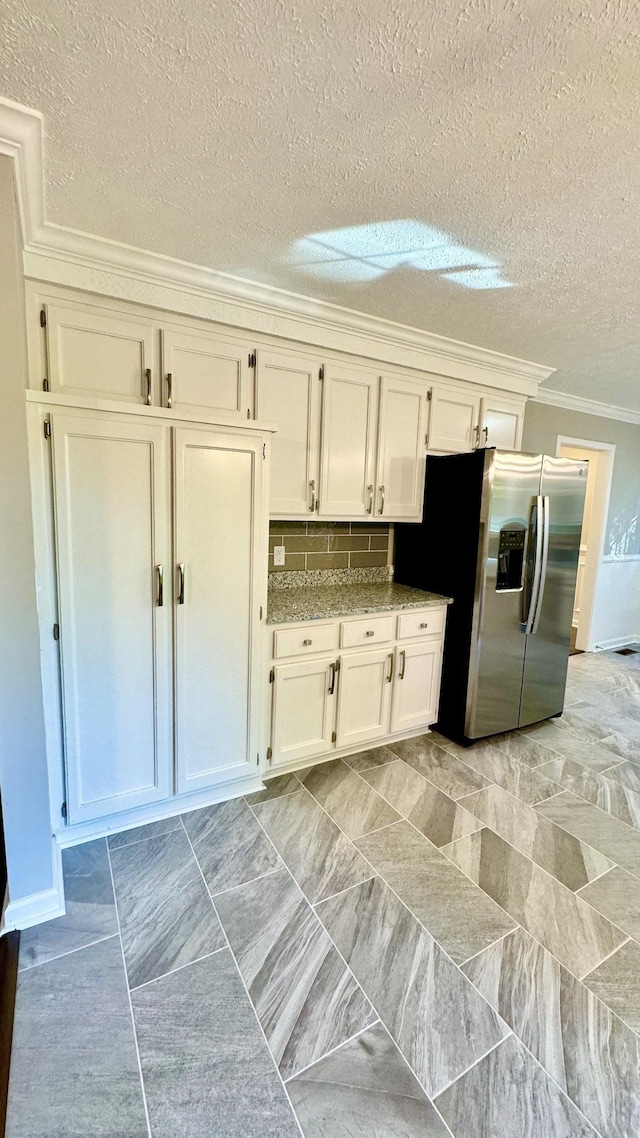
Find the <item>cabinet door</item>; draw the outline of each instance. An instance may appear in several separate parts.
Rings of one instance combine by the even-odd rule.
[[[474,449],[478,442],[479,432],[480,397],[463,391],[433,386],[432,393],[428,439],[429,451],[458,453]]]
[[[420,519],[422,515],[425,461],[425,411],[427,403],[425,390],[419,384],[399,378],[382,377],[380,388],[380,401],[377,476],[375,515],[390,519]]]
[[[520,450],[522,433],[524,418],[524,405],[520,403],[505,401],[491,397],[483,397],[481,404],[481,412],[480,416],[481,428],[480,445],[507,450]]]
[[[321,385],[318,360],[276,354],[259,350],[257,356],[256,399],[256,418],[277,424],[278,430],[272,442],[271,461],[270,515],[288,518],[313,518],[318,487],[319,430]]]
[[[335,657],[325,657],[313,661],[307,660],[287,665],[277,665],[274,670],[272,721],[272,765],[277,766],[291,761],[314,757],[330,752],[333,746],[332,739],[335,717],[335,690],[336,686]]]
[[[250,361],[252,347],[250,342],[236,339],[202,329],[180,328],[162,328],[163,377],[161,402],[163,406],[181,410],[204,410],[247,420],[252,414],[251,383],[253,371]]]
[[[150,321],[114,311],[110,313],[87,306],[68,306],[48,304],[46,308],[46,325],[49,387],[52,392],[69,395],[85,394],[92,397],[139,404],[155,402],[157,331]]]
[[[335,519],[364,518],[373,514],[375,446],[379,377],[373,373],[329,364],[325,369],[322,410],[321,471],[319,516]]]
[[[260,503],[262,499],[262,441],[239,435],[184,429],[175,429],[175,559],[176,727],[177,783],[179,793],[210,787],[247,775],[256,762],[256,730],[251,717],[252,697],[257,711],[260,676],[259,606],[262,574],[267,571]]]
[[[52,418],[54,477],[68,820],[74,824],[166,798],[169,794],[172,765],[171,710],[171,598],[166,586],[160,599],[157,566],[163,565],[166,579],[170,556],[170,470],[167,429],[142,423],[106,421],[54,412]]]
[[[428,726],[437,720],[438,714],[442,649],[442,641],[436,640],[409,644],[396,650],[396,663],[391,724],[392,733]]]
[[[394,653],[388,649],[344,655],[340,657],[337,739],[337,747],[345,747],[389,734],[390,711],[394,660]]]

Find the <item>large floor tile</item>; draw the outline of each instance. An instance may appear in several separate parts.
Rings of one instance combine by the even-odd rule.
[[[108,835],[107,840],[108,847],[111,850],[169,833],[182,828],[181,817],[177,815],[170,818],[162,819],[123,831],[116,832]]]
[[[627,1138],[640,1132],[640,1041],[584,984],[577,980],[523,930],[518,929],[496,945],[489,948],[464,966],[464,970],[516,1034],[598,1130],[609,1138]]]
[[[637,719],[629,717],[615,710],[610,710],[609,696],[605,704],[602,700],[599,704],[591,703],[584,703],[566,708],[563,714],[563,719],[571,731],[591,740],[600,742],[609,735],[618,734],[629,740],[637,746],[640,744],[640,723]]]
[[[515,922],[445,856],[405,821],[360,839],[355,843],[375,869],[455,962],[459,964],[514,928]]]
[[[535,862],[574,892],[612,867],[612,862],[590,846],[582,842],[498,786],[492,786],[463,799],[465,807],[506,841]]]
[[[225,944],[224,936],[190,845],[181,826],[179,830],[110,851],[129,985],[133,987],[154,979],[220,948]]]
[[[601,878],[590,884],[580,891],[580,896],[607,918],[640,943],[640,891],[637,878],[619,867],[616,867]]]
[[[132,1001],[153,1138],[297,1138],[301,1136],[273,1061],[229,951],[224,950],[132,992]]]
[[[630,940],[584,979],[584,984],[593,992],[633,1030],[640,1035],[640,946],[634,940]]]
[[[384,1027],[378,1023],[286,1084],[305,1138],[407,1138],[448,1138],[449,1132],[421,1088]]]
[[[428,1094],[433,1097],[501,1039],[507,1029],[460,971],[382,880],[375,878],[317,906],[318,914],[387,1028]]]
[[[340,758],[298,772],[297,777],[346,835],[353,839],[371,831],[399,820],[399,814]]]
[[[434,786],[401,760],[367,772],[362,775],[402,816],[410,821],[436,846],[441,846],[479,828],[480,824],[475,817]]]
[[[290,1077],[357,1033],[377,1018],[370,1004],[346,967],[316,915],[286,869],[218,896],[216,905],[232,950],[283,1078]]]
[[[266,801],[299,791],[300,787],[299,781],[294,774],[285,774],[269,779],[265,784],[264,788],[245,797],[245,801],[251,805],[258,802]]]
[[[614,780],[633,792],[640,796],[640,750],[639,748],[636,761],[624,761],[607,771],[607,778]]]
[[[390,748],[406,763],[421,774],[451,798],[456,799],[488,785],[490,781],[458,759],[454,753],[448,748],[449,753],[431,741],[428,735],[391,743]]]
[[[511,1036],[454,1083],[437,1098],[436,1104],[456,1138],[595,1138],[596,1133],[563,1092],[556,1086],[515,1037]]]
[[[533,805],[558,793],[560,787],[541,773],[543,767],[528,767],[512,754],[500,749],[491,743],[485,743],[466,748],[460,748],[454,752],[460,760],[482,774],[489,783],[494,783],[529,805]]]
[[[556,721],[548,721],[526,729],[522,736],[544,744],[547,751],[551,750],[554,754],[547,754],[542,761],[549,761],[558,755],[577,761],[595,771],[603,771],[618,763],[620,758],[603,745],[583,738],[570,731],[556,725]]]
[[[622,783],[614,773],[618,768],[611,768],[606,774],[599,774],[570,759],[559,757],[540,768],[565,789],[568,790],[636,829],[640,831],[640,792],[631,789]],[[629,767],[637,772],[640,787],[640,768],[634,768],[632,763],[625,763],[620,766]]]
[[[624,934],[587,905],[584,901],[507,843],[490,829],[486,828],[479,832],[459,840],[443,850],[479,886],[577,976],[583,976],[597,965],[626,939]]]
[[[545,723],[535,727],[491,737],[491,744],[508,755],[527,767],[534,768],[553,758],[554,752],[552,744],[556,739],[557,733],[561,729],[550,723]]]
[[[368,750],[349,755],[345,757],[344,761],[357,773],[374,768],[395,760],[396,756],[391,750],[386,747],[375,747]]]
[[[277,868],[281,865],[280,860],[248,806],[242,799],[236,799],[184,814],[183,821],[209,889],[212,895],[245,882]]]
[[[147,1127],[122,955],[118,937],[112,937],[20,974],[15,1013],[6,1138],[147,1138]]]
[[[116,934],[118,927],[106,844],[104,838],[62,850],[66,915],[28,929],[21,934],[19,964],[21,970],[57,957]]]
[[[305,894],[313,903],[371,877],[373,872],[365,860],[309,793],[302,788],[299,793],[257,804],[253,809],[281,856]]]
[[[640,878],[640,834],[606,813],[570,792],[567,791],[539,805],[535,809],[578,838],[583,839],[619,865]]]

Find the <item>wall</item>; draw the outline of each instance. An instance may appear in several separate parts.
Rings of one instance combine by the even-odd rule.
[[[597,579],[591,635],[591,646],[608,647],[640,639],[640,425],[605,418],[531,401],[526,406],[522,450],[555,454],[559,435],[612,444],[616,447],[610,500],[606,525],[603,555]]]
[[[0,381],[3,399],[0,420],[0,573],[3,602],[0,606],[0,778],[7,854],[10,906],[7,915],[7,924],[28,922],[39,905],[40,914],[55,907],[57,858],[51,836],[40,661],[24,392],[27,373],[21,251],[11,160],[0,156]]]
[[[388,564],[390,536],[389,526],[382,523],[356,523],[288,521],[271,521],[270,526],[269,555],[269,572],[309,571],[384,567]],[[275,545],[285,545],[285,566],[274,566],[273,551]]]

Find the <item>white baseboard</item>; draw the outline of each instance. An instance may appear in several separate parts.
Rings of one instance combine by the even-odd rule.
[[[614,638],[610,640],[601,641],[592,649],[596,652],[611,650],[627,646],[632,644],[636,644],[640,643],[640,633],[619,638]]]
[[[53,887],[9,902],[5,912],[4,931],[17,929],[21,930],[65,915],[65,906],[61,851],[55,840],[52,844],[52,853]]]

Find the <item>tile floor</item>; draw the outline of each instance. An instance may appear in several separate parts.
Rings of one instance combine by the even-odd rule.
[[[257,794],[75,847],[63,853],[68,915],[22,936],[7,1138],[279,1138],[446,1138],[636,1138],[640,1133],[640,655],[574,655],[563,718],[464,749],[435,733],[274,779]]]

